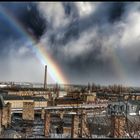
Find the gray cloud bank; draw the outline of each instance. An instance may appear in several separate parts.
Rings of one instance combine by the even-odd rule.
[[[140,3],[138,2],[133,3],[117,2],[70,2],[68,3],[64,2],[54,3],[56,2],[48,3],[41,3],[41,1],[38,5],[39,10],[42,14],[48,24],[48,29],[42,37],[42,42],[51,49],[53,55],[58,62],[65,71],[66,75],[69,77],[70,81],[78,83],[91,82],[106,84],[118,83],[127,84],[135,84],[139,85],[140,64],[139,63],[140,53],[139,49],[140,33]]]
[[[140,37],[140,3],[138,2],[81,2],[40,2],[36,4],[38,15],[42,17],[44,26],[42,32],[39,36],[39,41],[44,44],[49,52],[60,66],[64,73],[71,83],[82,83],[86,84],[89,82],[93,82],[103,84],[113,84],[115,83],[131,85],[139,85],[140,81]],[[20,50],[17,54],[19,58],[14,60],[10,58],[12,64],[15,64],[15,67],[21,65],[19,64],[25,65],[25,69],[24,73],[28,74],[28,78],[25,78],[26,81],[30,79],[37,81],[42,81],[43,73],[42,75],[43,68],[36,67],[40,65],[38,61],[34,60],[33,54],[31,54],[25,59],[19,52],[24,50],[25,55],[32,52],[28,51],[28,47],[23,47],[20,45],[23,50],[19,49]],[[31,65],[35,69],[33,73],[37,71],[36,78],[33,75],[30,69]],[[2,67],[1,71],[7,69],[7,74],[12,71],[6,67]],[[7,60],[9,59],[4,59],[3,64],[5,66],[5,61],[11,62]],[[23,75],[19,68],[19,73],[16,75]]]

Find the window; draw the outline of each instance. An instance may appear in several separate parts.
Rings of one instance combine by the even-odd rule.
[[[131,109],[134,110],[134,106],[132,105],[131,104]]]
[[[120,111],[124,111],[124,106],[122,104],[120,107]]]

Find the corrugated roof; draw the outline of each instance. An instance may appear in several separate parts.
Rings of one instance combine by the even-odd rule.
[[[47,101],[47,99],[46,99],[42,96],[40,97],[32,97],[34,101]]]
[[[9,95],[8,95],[4,97],[4,100],[28,100],[41,101],[47,101],[43,96],[39,97],[25,96]]]
[[[23,97],[22,96],[12,95],[6,95],[8,96],[4,96],[4,100],[23,100]]]

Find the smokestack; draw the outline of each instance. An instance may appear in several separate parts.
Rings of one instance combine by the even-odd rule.
[[[45,69],[44,82],[44,89],[48,88],[47,87],[47,65],[45,65]]]

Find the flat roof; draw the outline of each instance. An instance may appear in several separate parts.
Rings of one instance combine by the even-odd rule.
[[[27,96],[22,96],[12,95],[8,95],[3,97],[5,101],[6,100],[28,100],[41,101],[47,101],[47,99],[46,99],[42,96],[37,97]]]

